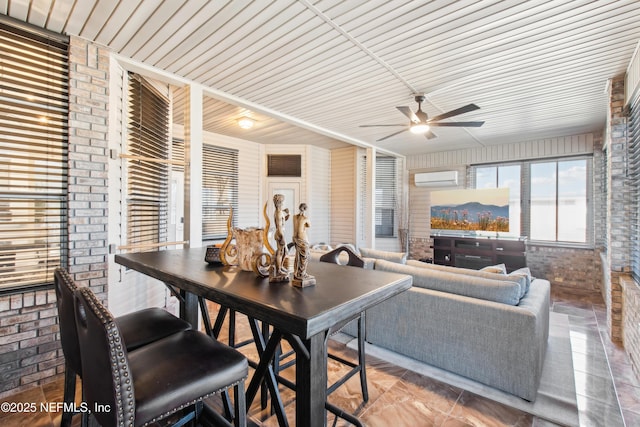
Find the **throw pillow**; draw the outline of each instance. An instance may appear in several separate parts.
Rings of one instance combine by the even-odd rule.
[[[497,264],[499,265],[487,266],[479,270],[482,271],[494,273],[501,274],[507,274],[506,268],[505,264]]]
[[[525,294],[527,293],[530,287],[530,285],[533,279],[531,275],[530,269],[528,267],[524,267],[513,271],[508,275],[511,276],[521,276],[525,278]]]

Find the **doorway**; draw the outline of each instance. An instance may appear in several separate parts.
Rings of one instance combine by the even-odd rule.
[[[283,209],[288,209],[290,217],[287,222],[286,220],[284,234],[287,242],[291,242],[293,234],[293,215],[296,213],[300,198],[300,183],[273,182],[268,183],[268,192],[267,213],[270,223],[269,237],[271,245],[275,248],[275,242],[272,237],[275,230],[275,225],[273,221],[274,210],[273,197],[276,194],[280,194],[284,195]]]

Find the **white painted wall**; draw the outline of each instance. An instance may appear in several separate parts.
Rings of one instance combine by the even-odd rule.
[[[308,231],[308,237],[311,244],[330,241],[331,209],[331,151],[313,146],[307,146],[305,163],[308,171],[307,188],[309,211],[308,215],[310,220],[311,226]]]
[[[456,167],[475,164],[546,158],[569,155],[589,154],[593,153],[593,147],[594,139],[592,133],[535,140],[467,149],[424,154],[407,157],[407,169],[411,172],[423,172],[435,170],[451,170]]]
[[[357,241],[357,209],[358,205],[357,201],[358,179],[358,149],[354,147],[331,150],[331,153],[331,228],[331,232],[329,244],[333,246],[340,243],[352,243]]]

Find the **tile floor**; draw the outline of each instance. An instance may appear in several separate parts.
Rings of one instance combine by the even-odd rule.
[[[353,378],[329,397],[332,402],[355,413],[367,427],[385,426],[443,426],[447,427],[468,426],[553,426],[553,424],[525,413],[371,357],[367,365],[370,399],[366,405],[362,405],[358,378]],[[552,310],[569,315],[579,415],[581,426],[640,426],[640,383],[633,373],[627,356],[621,347],[611,343],[607,335],[605,307],[599,294],[576,296],[574,291],[554,289],[552,293]],[[53,410],[15,414],[0,413],[0,426],[58,426],[60,419],[60,412]],[[62,402],[62,378],[56,381],[1,399],[7,402],[35,402],[39,408],[40,402]],[[275,417],[261,410],[257,401],[250,410],[250,426],[272,427],[277,425]],[[283,399],[289,420],[293,420],[293,393],[283,388]],[[353,357],[355,352],[336,342],[331,342],[331,350]],[[337,378],[344,368],[340,364],[329,363],[329,378]],[[248,334],[246,322],[238,320],[238,335]],[[245,350],[248,357],[256,357],[248,345]],[[333,425],[333,416],[329,415],[328,426]],[[79,425],[79,417],[74,417],[74,425]],[[348,425],[339,420],[337,426]],[[219,402],[213,400],[211,405],[218,406]]]

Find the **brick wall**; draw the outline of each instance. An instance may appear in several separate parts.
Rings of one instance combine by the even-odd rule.
[[[600,253],[599,249],[567,248],[563,247],[535,245],[527,245],[527,264],[530,268],[533,276],[543,278],[550,281],[553,286],[561,286],[583,291],[600,292],[602,275]]]
[[[68,269],[80,286],[90,286],[102,300],[106,300],[107,283],[107,171],[108,84],[109,52],[78,38],[72,38],[70,47],[69,142],[69,188],[68,193],[69,215],[69,252]],[[0,397],[58,378],[64,372],[64,359],[60,348],[55,299],[55,292],[51,289],[19,293],[0,297]]]
[[[602,272],[600,255],[601,249],[583,249],[533,245],[529,244],[527,248],[527,264],[530,268],[533,276],[548,280],[555,286],[561,286],[589,292],[599,292],[602,285]],[[421,238],[411,238],[410,243],[410,252],[409,257],[412,259],[431,258],[433,255],[431,239]]]
[[[607,197],[606,210],[607,219],[606,248],[606,261],[609,269],[605,273],[608,285],[603,296],[607,307],[607,326],[611,339],[616,342],[623,342],[622,322],[623,295],[620,280],[621,276],[629,272],[630,240],[629,222],[631,205],[630,201],[630,188],[625,185],[627,168],[626,154],[627,150],[627,125],[623,110],[624,106],[624,75],[612,79],[610,90],[610,103],[607,123],[606,166]]]
[[[607,123],[607,147],[606,154],[607,166],[606,170],[607,196],[606,214],[608,218],[606,232],[606,252],[603,263],[606,267],[604,280],[606,284],[603,294],[607,308],[607,324],[610,336],[613,341],[622,342],[629,357],[636,376],[640,378],[640,309],[640,288],[630,275],[630,246],[631,228],[628,220],[631,216],[632,203],[631,188],[626,183],[626,161],[628,124],[624,111],[625,80],[623,75],[611,81],[609,113]]]
[[[41,380],[54,377],[59,371],[60,366],[63,362],[59,354],[59,340],[55,294],[54,290],[38,290],[0,297],[0,395],[6,394],[8,391],[27,387]]]
[[[90,286],[103,302],[107,301],[108,241],[108,173],[107,169],[108,155],[109,77],[109,51],[78,38],[72,38],[70,54],[70,73],[69,166],[69,271],[79,286]]]

